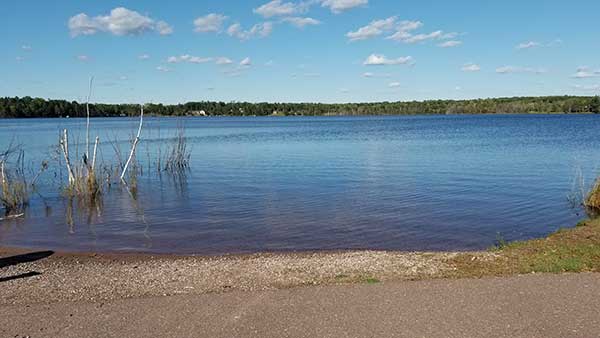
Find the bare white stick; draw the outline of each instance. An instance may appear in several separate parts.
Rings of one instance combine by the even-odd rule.
[[[63,137],[60,141],[60,145],[64,156],[67,168],[68,174],[69,183],[72,184],[75,182],[75,176],[72,169],[69,157],[68,140],[68,133],[67,129],[64,129],[63,133]]]
[[[120,177],[121,181],[123,181],[129,165],[135,153],[138,142],[139,144],[143,121],[143,113],[144,115],[143,105],[141,105],[140,123],[136,137],[133,142],[130,154],[127,160]]]
[[[89,90],[86,102],[86,110],[87,114],[86,129],[86,151],[85,156],[89,161],[89,144],[90,139],[89,135],[90,117],[89,103],[91,96],[92,93],[93,77],[90,77],[89,86]]]
[[[97,149],[99,142],[99,137],[97,136],[95,140],[95,143],[93,152],[92,163],[91,168],[93,172],[95,170],[96,158],[97,153]]]
[[[1,182],[3,186],[6,182],[6,180],[4,168],[4,161],[0,161],[0,170]]]

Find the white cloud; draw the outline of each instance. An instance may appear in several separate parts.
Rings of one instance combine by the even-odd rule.
[[[229,65],[233,63],[234,62],[230,59],[226,57],[217,57],[215,63],[218,65]]]
[[[416,21],[404,20],[406,21],[401,21],[397,29],[399,31],[403,31],[408,32],[413,31],[423,26],[423,23],[420,21]]]
[[[553,47],[557,47],[563,44],[563,41],[560,39],[556,39],[547,43],[534,41],[529,41],[518,44],[515,48],[519,50],[531,49],[541,47],[546,47],[550,48]]]
[[[455,32],[450,32],[446,33],[442,30],[438,30],[427,34],[422,33],[418,34],[413,34],[413,31],[423,26],[422,22],[418,21],[402,21],[398,27],[396,32],[385,39],[387,39],[410,44],[419,43],[431,40],[452,40],[438,44],[438,46],[446,48],[451,47],[455,47],[463,43],[462,42],[455,39],[461,34]]]
[[[437,31],[435,31],[428,34],[423,34],[411,35],[405,38],[398,40],[407,43],[418,43],[433,39],[441,39],[444,33],[440,30]]]
[[[287,22],[299,28],[303,28],[308,25],[317,25],[321,24],[321,22],[315,19],[308,17],[289,17],[282,19],[283,22]]]
[[[406,64],[411,63],[413,59],[412,58],[411,56],[401,57],[394,59],[389,59],[384,56],[386,55],[378,54],[372,54],[362,63],[365,65],[395,65]]]
[[[238,64],[242,67],[248,67],[252,65],[251,59],[248,57],[245,58]]]
[[[427,34],[422,34],[424,33],[414,35],[408,31],[404,30],[399,30],[394,34],[386,38],[392,40],[400,42],[407,43],[411,44],[424,42],[430,40],[444,40],[451,39],[457,36],[459,34],[454,32],[446,33],[440,30],[435,31]]]
[[[169,63],[194,63],[196,64],[205,63],[209,62],[213,60],[213,58],[207,57],[201,57],[184,54],[186,55],[176,56],[172,56],[167,59],[168,64]]]
[[[157,66],[156,69],[157,70],[161,72],[169,72],[172,71],[168,68],[163,66]]]
[[[76,56],[77,60],[84,62],[86,62],[90,60],[90,57],[86,55],[80,55]]]
[[[516,46],[516,49],[520,50],[525,49],[529,49],[540,46],[541,44],[538,42],[531,41],[527,42],[523,42]]]
[[[161,35],[169,35],[173,33],[174,29],[167,23],[163,21],[158,21],[155,28],[157,32]]]
[[[366,72],[362,74],[362,77],[369,78],[391,78],[392,76],[391,74],[387,73],[380,73]]]
[[[571,76],[574,78],[580,79],[598,77],[600,76],[600,70],[592,70],[588,67],[583,66],[585,67],[580,67],[578,68],[576,73]]]
[[[28,45],[22,45],[21,48],[22,50],[27,51],[31,51],[32,49],[32,47]]]
[[[263,38],[269,36],[272,32],[273,28],[273,24],[270,22],[266,22],[262,23],[256,24],[249,30],[243,30],[242,26],[238,23],[231,25],[227,30],[227,34],[231,36],[239,39],[243,41],[248,40],[255,37]]]
[[[481,70],[481,67],[477,64],[471,63],[467,63],[469,64],[465,64],[461,69],[462,71],[467,72],[477,72]]]
[[[387,38],[400,41],[408,38],[412,36],[411,32],[423,26],[423,23],[419,21],[409,21],[407,20],[398,22],[396,16],[385,19],[375,20],[355,31],[349,32],[345,36],[351,41],[355,41],[364,40],[382,35],[382,34],[387,32],[396,31],[393,35]]]
[[[196,18],[193,23],[195,28],[194,29],[195,32],[202,32],[200,33],[209,32],[213,32],[217,33],[221,32],[223,28],[223,23],[229,18],[221,14],[212,13],[205,16]]]
[[[446,48],[455,47],[460,45],[464,42],[456,39],[460,34],[456,32],[446,32],[439,30],[429,33],[414,34],[414,31],[422,27],[423,23],[420,21],[412,20],[397,21],[397,16],[393,16],[386,19],[375,20],[357,30],[346,33],[346,37],[351,41],[355,41],[364,40],[380,36],[385,33],[392,33],[385,39],[411,44],[424,42],[430,40],[450,40],[444,41],[438,44],[439,47]]]
[[[393,30],[396,25],[397,16],[393,16],[386,19],[379,20],[375,20],[371,22],[367,25],[362,27],[355,31],[346,33],[346,37],[351,41],[355,41],[364,40],[375,37],[379,36],[385,32]]]
[[[18,62],[21,62],[25,60],[25,58],[21,56],[17,56],[16,58],[15,56],[15,60]]]
[[[548,71],[542,68],[521,67],[513,66],[504,66],[496,69],[496,73],[502,74],[523,73],[542,74],[547,72]]]
[[[142,54],[138,56],[138,59],[141,60],[146,60],[150,59],[150,55],[146,54]]]
[[[579,90],[588,91],[600,91],[600,85],[596,84],[597,85],[581,85],[575,84],[577,85],[573,85],[572,87]]]
[[[118,7],[111,10],[110,15],[91,17],[84,13],[77,14],[69,19],[68,24],[71,36],[88,35],[92,35],[101,32],[106,32],[117,36],[130,35],[138,35],[150,31],[155,31],[162,35],[172,34],[173,30],[165,21],[156,21],[135,11],[130,10],[123,7]]]
[[[273,0],[253,10],[253,12],[262,16],[266,18],[277,16],[288,16],[306,12],[308,5],[307,3],[300,3],[298,4],[290,2],[282,2],[282,0]]]
[[[396,88],[401,86],[402,85],[398,82],[392,82],[388,84],[388,87],[392,88]]]
[[[462,45],[462,41],[454,40],[450,40],[448,41],[443,42],[439,44],[438,43],[438,47],[445,48],[449,48],[456,47]]]
[[[545,46],[549,47],[554,47],[559,46],[563,44],[563,40],[558,38],[559,39],[556,39],[550,42]]]
[[[368,5],[368,0],[321,0],[321,5],[324,7],[328,7],[333,13],[338,14],[342,12],[356,7]]]

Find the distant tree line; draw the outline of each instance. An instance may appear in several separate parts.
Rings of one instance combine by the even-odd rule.
[[[145,112],[152,115],[173,116],[200,115],[216,116],[221,115],[249,116],[282,115],[400,115],[423,114],[506,114],[529,113],[600,113],[600,98],[596,96],[589,97],[573,96],[549,96],[547,97],[525,97],[460,100],[439,100],[400,102],[356,103],[334,104],[312,103],[259,103],[237,102],[191,102],[173,105],[149,104],[145,106]],[[0,118],[65,117],[81,117],[85,115],[85,104],[73,101],[59,100],[46,100],[41,98],[21,97],[0,97]],[[132,104],[90,104],[90,114],[95,117],[108,117],[138,115],[139,106]]]

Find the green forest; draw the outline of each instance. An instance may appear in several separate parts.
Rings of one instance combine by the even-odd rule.
[[[514,114],[537,113],[600,113],[600,98],[596,96],[585,97],[579,96],[549,96],[547,97],[530,97],[496,98],[464,100],[439,100],[400,102],[355,103],[335,104],[313,103],[259,103],[237,102],[214,102],[206,101],[172,105],[154,104],[145,104],[145,112],[150,115],[173,116],[205,115],[210,116],[232,115],[237,116],[294,115],[402,115],[425,114]],[[40,98],[22,97],[0,97],[0,118],[68,117],[82,117],[86,114],[85,103],[62,100],[48,100]],[[94,117],[112,117],[138,115],[140,105],[130,104],[90,104],[90,114]]]

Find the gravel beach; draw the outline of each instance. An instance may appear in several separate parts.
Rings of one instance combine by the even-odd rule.
[[[118,299],[170,295],[218,293],[237,290],[242,291],[272,290],[307,285],[326,285],[362,282],[370,283],[394,280],[410,280],[439,277],[453,268],[446,261],[456,253],[411,253],[366,251],[262,254],[217,257],[81,254],[41,252],[1,249],[0,278],[2,290],[0,304],[53,303],[67,301],[89,301],[94,302]]]

